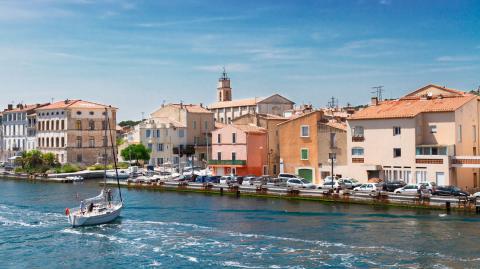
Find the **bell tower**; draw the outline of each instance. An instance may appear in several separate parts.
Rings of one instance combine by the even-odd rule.
[[[230,86],[230,80],[227,75],[225,68],[223,68],[223,72],[221,77],[220,77],[218,81],[217,92],[217,98],[218,102],[231,101],[232,99],[232,90]]]

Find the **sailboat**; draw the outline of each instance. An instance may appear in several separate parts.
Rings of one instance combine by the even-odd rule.
[[[71,209],[67,208],[65,212],[68,218],[69,223],[74,227],[96,225],[108,223],[113,221],[119,217],[124,205],[121,192],[117,164],[117,156],[113,139],[112,131],[110,127],[110,122],[108,116],[108,109],[105,107],[105,138],[108,134],[107,131],[109,131],[110,138],[112,147],[112,151],[114,163],[115,176],[117,181],[118,193],[119,200],[115,201],[112,190],[107,188],[106,179],[107,181],[107,153],[108,143],[105,144],[104,165],[105,166],[104,173],[104,182],[103,187],[99,195],[86,199],[82,200],[79,207]]]

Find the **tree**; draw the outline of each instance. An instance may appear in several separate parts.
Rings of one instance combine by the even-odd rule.
[[[43,154],[42,158],[45,164],[46,165],[50,167],[54,167],[58,165],[58,161],[55,155],[56,154],[50,153],[47,153]]]
[[[121,121],[118,125],[122,127],[132,127],[142,122],[140,121],[136,121],[128,120],[126,121]]]
[[[146,148],[143,144],[132,144],[127,147],[121,151],[121,155],[124,159],[129,161],[134,160],[135,160],[137,164],[140,160],[147,161],[151,158],[150,157],[151,150]]]

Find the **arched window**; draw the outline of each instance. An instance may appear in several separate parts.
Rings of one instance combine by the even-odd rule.
[[[46,130],[49,130],[49,121],[46,121]]]
[[[75,127],[77,130],[81,130],[82,129],[82,125],[81,120],[77,120],[75,126]]]
[[[65,147],[65,139],[63,136],[61,139],[61,147]]]
[[[50,138],[51,142],[51,147],[54,147],[54,138],[52,137]]]
[[[59,120],[56,120],[56,130],[60,130],[60,125]]]
[[[95,122],[93,120],[89,120],[89,130],[95,130]]]
[[[60,144],[59,139],[58,137],[54,140],[56,140],[55,143],[56,141],[56,146],[57,148],[61,146],[60,145],[59,142]]]
[[[46,147],[49,147],[49,140],[50,139],[46,138]]]
[[[61,120],[61,130],[65,130],[65,120]]]

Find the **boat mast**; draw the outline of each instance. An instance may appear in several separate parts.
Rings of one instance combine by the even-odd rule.
[[[107,153],[108,143],[107,135],[108,117],[108,113],[107,108],[105,108],[104,131],[104,154],[103,158],[104,168],[104,193],[106,190],[107,184],[107,175],[106,177],[107,169],[107,165],[108,157]]]
[[[118,188],[120,201],[123,202],[121,191],[118,174],[117,159],[116,148],[113,139],[112,130],[110,127],[110,121],[108,115],[107,117],[107,125],[109,130],[111,143],[112,147],[112,151],[114,163],[115,175],[116,173],[117,186]],[[106,109],[105,107],[106,113],[107,116],[108,114],[107,107]],[[108,142],[107,140],[107,144],[108,146]],[[110,108],[112,107],[110,106],[109,106]]]

